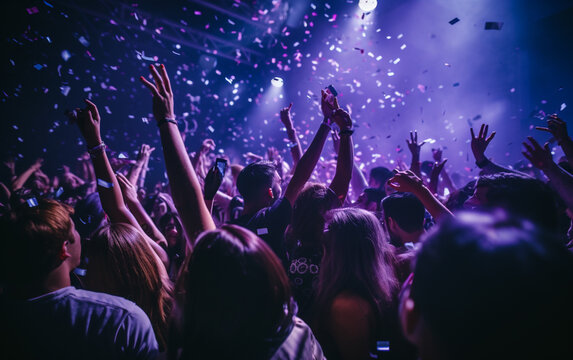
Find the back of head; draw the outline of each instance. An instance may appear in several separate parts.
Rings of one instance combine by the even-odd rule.
[[[442,224],[429,234],[417,256],[413,282],[410,295],[443,359],[528,359],[557,358],[570,359],[573,355],[573,307],[573,263],[572,254],[556,240],[530,223],[509,218],[503,214],[489,215],[474,213],[461,213],[458,218]]]
[[[370,170],[370,172],[369,176],[371,180],[374,180],[380,184],[380,188],[383,189],[384,185],[388,179],[389,179],[394,175],[392,171],[385,167],[379,166],[381,167],[375,167]]]
[[[526,218],[534,222],[539,226],[552,230],[558,226],[558,209],[555,194],[549,186],[541,181],[524,175],[509,173],[500,173],[496,174],[481,176],[477,181],[476,188],[483,187],[489,188],[486,195],[487,199],[486,207],[499,207],[517,216]]]
[[[59,254],[65,241],[75,242],[73,223],[70,216],[74,213],[72,208],[55,200],[39,199],[37,206],[29,206],[25,203],[19,206],[0,220],[0,230],[2,242],[2,255],[1,259],[2,269],[1,280],[10,286],[17,286],[41,282],[50,272],[61,265],[63,261]]]
[[[385,191],[381,188],[367,188],[365,189],[364,190],[364,195],[366,196],[367,202],[372,202],[376,204],[376,211],[380,211],[381,200],[385,197]]]
[[[260,162],[252,163],[243,168],[239,174],[237,180],[237,189],[246,202],[249,202],[257,199],[260,194],[266,190],[272,187],[276,171],[275,165],[270,162],[262,161]]]
[[[105,217],[105,213],[102,207],[99,195],[96,191],[78,202],[75,206],[74,215],[73,217],[76,228],[82,238],[86,238],[96,230],[101,224]]]
[[[388,196],[382,200],[382,206],[386,223],[388,223],[388,218],[392,218],[401,229],[409,233],[413,233],[424,229],[425,208],[419,199],[414,195],[410,193],[395,193]]]
[[[248,230],[235,225],[224,225],[221,229],[210,231],[202,234],[197,241],[189,261],[185,287],[183,358],[268,358],[271,354],[266,353],[275,341],[280,344],[290,329],[296,306],[292,299],[288,279],[280,261],[266,243]]]
[[[363,209],[351,208],[346,208],[330,211],[327,218],[327,230],[324,236],[324,253],[319,276],[319,288],[317,298],[317,305],[323,310],[335,296],[344,291],[351,292],[368,300],[380,312],[390,303],[398,285],[395,276],[393,269],[395,258],[392,247],[387,240],[380,223],[374,214]]]
[[[287,240],[292,246],[295,241],[300,241],[303,245],[318,246],[320,243],[325,221],[324,217],[327,211],[331,210],[338,205],[339,201],[333,191],[323,184],[307,184],[304,189],[300,192],[293,206],[293,210],[291,223],[287,229],[286,236]]]
[[[162,264],[142,235],[136,228],[128,224],[115,223],[103,226],[97,230],[86,244],[88,263],[86,277],[86,285],[89,290],[120,296],[132,301],[142,308],[150,318],[157,336],[159,343],[165,345],[166,322],[171,303],[171,287]]]

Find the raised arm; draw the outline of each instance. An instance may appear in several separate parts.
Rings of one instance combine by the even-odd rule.
[[[525,142],[523,144],[526,150],[521,153],[532,163],[532,165],[543,171],[546,176],[548,177],[550,186],[554,188],[564,201],[568,208],[568,209],[573,210],[573,176],[560,167],[554,162],[549,148],[549,144],[545,143],[543,148],[533,137],[528,137],[529,143]]]
[[[120,173],[116,174],[125,202],[145,233],[158,244],[166,248],[168,244],[163,234],[159,230],[151,218],[147,213],[140,202],[137,195],[137,188],[131,183],[127,177]]]
[[[131,184],[139,184],[139,178],[142,172],[148,161],[151,154],[155,149],[146,144],[142,144],[138,153],[138,157],[135,164],[130,168],[127,178]]]
[[[481,169],[480,175],[485,175],[503,172],[516,173],[522,173],[502,166],[495,163],[488,159],[485,155],[485,151],[490,143],[493,139],[496,133],[494,130],[488,137],[488,130],[489,126],[485,124],[482,124],[478,135],[476,138],[473,128],[470,128],[471,136],[471,147],[475,160],[476,165]]]
[[[410,132],[410,140],[406,139],[407,146],[411,153],[412,157],[411,162],[410,169],[417,177],[421,178],[420,155],[421,147],[426,143],[424,142],[418,144],[418,138],[417,131],[413,131],[415,132]]]
[[[562,149],[566,157],[569,164],[573,167],[573,140],[569,136],[567,130],[566,123],[555,114],[548,116],[547,127],[536,127],[537,130],[545,131],[551,133],[558,144]]]
[[[362,172],[353,158],[352,165],[352,172],[350,185],[352,189],[352,193],[356,196],[360,195],[368,186],[368,182],[363,172]],[[331,133],[332,138],[334,151],[337,157],[339,153],[340,147],[340,136],[338,132],[334,131]]]
[[[415,195],[422,203],[435,220],[441,220],[449,217],[453,217],[453,215],[432,193],[423,183],[424,182],[411,171],[407,170],[408,171],[397,171],[395,175],[387,181],[389,185],[398,191],[403,192],[409,192]]]
[[[353,161],[353,146],[352,135],[354,130],[352,129],[353,125],[349,114],[345,111],[341,109],[336,109],[332,117],[339,127],[340,131],[339,135],[340,139],[336,171],[330,187],[337,196],[341,204],[343,204],[348,192],[350,182],[352,177]]]
[[[129,211],[124,202],[120,188],[109,161],[105,150],[107,145],[101,140],[100,127],[100,116],[96,105],[87,99],[85,101],[88,106],[84,109],[76,109],[76,115],[75,120],[84,138],[91,156],[97,183],[97,187],[103,209],[112,223],[125,223],[133,225],[139,228],[137,221]]]
[[[319,159],[325,142],[331,129],[329,125],[333,115],[334,110],[339,109],[337,101],[335,97],[333,103],[329,103],[327,99],[329,94],[322,90],[321,106],[323,113],[324,119],[310,145],[300,160],[287,187],[284,197],[293,205],[300,191],[304,186],[310,177]]]
[[[159,73],[153,64],[150,68],[155,84],[151,83],[143,77],[140,78],[143,84],[153,93],[153,113],[159,128],[166,168],[175,205],[178,211],[188,238],[193,239],[202,231],[215,229],[215,225],[205,203],[197,176],[187,153],[175,119],[173,103],[173,94],[165,67],[161,65]]]
[[[23,187],[24,185],[30,177],[31,176],[42,167],[43,159],[39,158],[39,159],[21,174],[15,178],[12,182],[11,187],[12,187],[12,191],[15,191]]]
[[[293,161],[293,166],[292,170],[293,172],[302,156],[302,149],[297,135],[296,130],[293,125],[292,118],[290,112],[293,104],[291,102],[288,107],[281,109],[280,114],[280,119],[285,127],[287,133],[287,137],[289,141],[288,148],[289,146],[291,154]]]
[[[210,213],[212,213],[214,199],[217,194],[218,190],[221,185],[223,178],[223,174],[218,170],[215,164],[208,172],[205,178],[204,183],[204,198],[206,203],[207,209],[208,207]]]

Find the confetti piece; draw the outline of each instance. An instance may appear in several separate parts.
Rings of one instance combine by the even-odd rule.
[[[44,66],[40,64],[35,64],[34,67],[35,68],[38,70],[44,69],[43,68]]]
[[[36,198],[34,197],[33,197],[26,200],[28,206],[31,208],[38,206],[38,202]]]
[[[502,22],[486,22],[484,28],[486,30],[501,30],[504,23]]]
[[[456,17],[448,22],[450,23],[448,24],[453,25],[460,21],[460,19]]]
[[[97,181],[97,185],[102,187],[105,188],[113,188],[114,186],[115,185],[111,182],[108,182],[104,180],[98,178]]]
[[[567,107],[566,103],[562,103],[560,107],[560,111],[562,111]]]

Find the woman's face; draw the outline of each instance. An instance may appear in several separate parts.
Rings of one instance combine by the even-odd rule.
[[[168,243],[168,247],[173,247],[177,245],[177,241],[179,238],[180,233],[176,222],[172,217],[166,225],[164,231],[164,235]]]

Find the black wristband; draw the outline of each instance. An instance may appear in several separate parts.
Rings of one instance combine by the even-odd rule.
[[[486,158],[480,162],[475,161],[476,166],[478,166],[478,168],[482,169],[490,163],[490,160]]]
[[[179,125],[178,124],[177,120],[173,119],[169,119],[165,118],[158,121],[157,122],[157,126],[159,127],[165,123],[171,123],[177,125]]]
[[[349,136],[353,134],[354,132],[354,130],[352,129],[342,129],[339,133],[339,135],[344,136],[342,135],[347,135]]]

